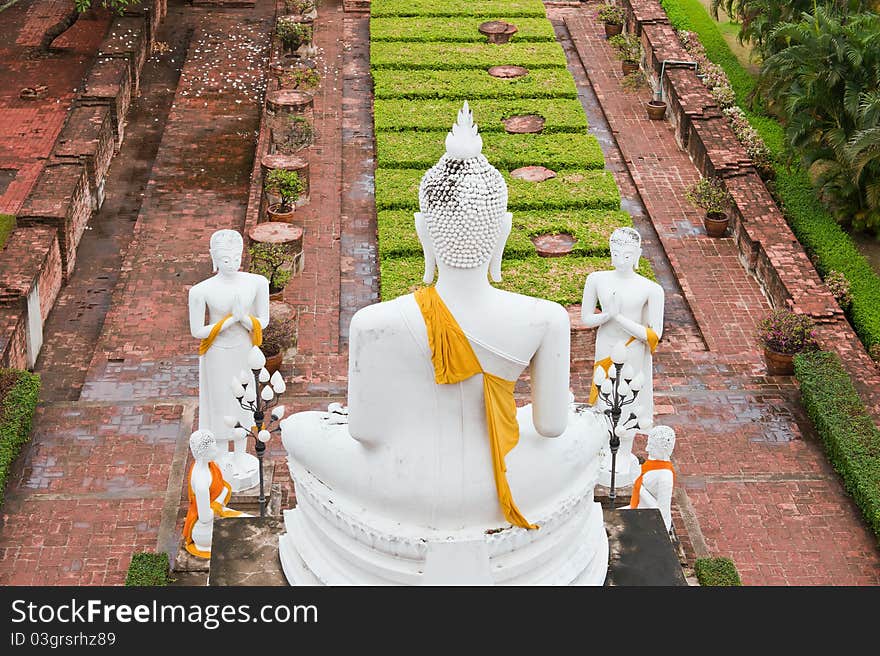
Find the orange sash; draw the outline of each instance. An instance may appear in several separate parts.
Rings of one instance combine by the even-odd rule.
[[[505,456],[518,444],[519,434],[514,396],[515,382],[498,377],[484,371],[469,342],[458,324],[433,287],[426,287],[415,291],[415,297],[425,321],[437,385],[458,383],[477,374],[483,374],[484,401],[494,473],[498,498],[505,517],[511,524],[528,529],[538,529],[537,525],[529,523],[521,513],[514,502],[506,475]]]
[[[225,504],[230,500],[232,492],[230,484],[224,480],[221,470],[214,461],[208,463],[212,478],[209,488],[210,505],[215,515],[222,517],[232,517],[241,516],[241,512],[225,508]],[[198,518],[198,511],[194,492],[191,482],[192,473],[195,463],[189,469],[188,482],[188,494],[189,504],[183,531],[184,542],[186,550],[193,555],[202,558],[210,558],[210,552],[205,552],[198,550],[192,538],[192,530]],[[222,504],[215,500],[225,488],[226,493]]]
[[[650,471],[667,469],[673,473],[673,486],[675,479],[675,471],[671,462],[662,460],[646,460],[641,467],[641,473],[634,481],[631,495],[630,508],[634,509],[638,507],[640,494],[640,489],[642,485],[644,474]]]
[[[655,332],[650,327],[646,327],[646,335],[651,354],[653,355],[659,342],[659,338]],[[606,376],[613,363],[610,356],[596,362],[594,366],[594,374],[596,369],[601,366],[604,369]],[[594,405],[598,397],[599,389],[594,383],[591,383],[590,393],[588,401],[589,405]],[[627,346],[636,341],[636,337],[632,337],[624,344]]]
[[[227,320],[232,317],[232,314],[228,314],[215,324],[211,330],[208,336],[200,341],[198,352],[200,356],[204,355],[210,348],[220,332],[222,327]],[[262,327],[258,319],[252,315],[249,315],[252,321],[252,344],[256,346],[261,346],[262,342]]]

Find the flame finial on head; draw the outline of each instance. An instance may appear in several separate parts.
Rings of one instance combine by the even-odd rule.
[[[468,159],[480,155],[483,143],[476,124],[473,121],[473,114],[466,100],[458,113],[457,120],[448,134],[445,142],[447,155],[452,158],[459,159]]]

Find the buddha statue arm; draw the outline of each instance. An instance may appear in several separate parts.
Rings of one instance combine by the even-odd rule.
[[[650,327],[656,335],[658,340],[662,337],[664,316],[664,296],[662,288],[658,285],[651,288],[647,302],[647,310],[648,320],[647,325],[643,325],[626,317],[619,313],[614,315],[613,320],[619,324],[625,331],[640,341],[647,342],[647,328]]]
[[[349,340],[348,395],[348,429],[352,438],[364,444],[377,443],[380,439],[382,426],[387,418],[386,411],[382,404],[374,402],[371,392],[375,386],[363,385],[361,380],[367,373],[370,365],[366,360],[369,356],[365,338],[369,321],[365,317],[367,313],[365,308],[354,315],[350,324]]]
[[[195,338],[200,339],[204,339],[208,337],[216,324],[205,322],[206,306],[206,302],[203,296],[198,293],[193,293],[192,288],[189,293],[189,319],[191,335]],[[222,332],[232,325],[231,321],[225,321],[219,330]]]
[[[581,322],[586,326],[592,328],[597,327],[605,323],[612,318],[612,314],[604,308],[602,313],[595,313],[595,309],[598,301],[598,293],[595,274],[589,274],[586,280],[582,299],[581,318]]]
[[[262,328],[266,327],[269,321],[269,289],[268,280],[263,276],[259,276],[257,291],[255,297],[252,307],[252,312],[249,313],[239,308],[238,314],[234,313],[235,318],[249,331],[253,331],[253,325],[250,314],[256,317]]]
[[[548,304],[549,325],[538,349],[532,359],[530,369],[532,385],[533,406],[532,410],[534,426],[538,433],[546,437],[557,437],[566,430],[568,418],[570,362],[570,320],[567,312],[560,304]]]

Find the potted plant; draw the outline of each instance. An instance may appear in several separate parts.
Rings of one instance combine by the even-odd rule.
[[[794,355],[803,351],[815,349],[816,345],[813,333],[814,323],[809,315],[797,314],[785,308],[779,308],[772,311],[759,322],[757,328],[758,343],[763,346],[765,361],[769,375],[792,375],[794,371],[793,361]]]
[[[267,175],[264,186],[266,191],[279,197],[280,203],[270,203],[267,209],[270,221],[292,222],[295,208],[295,203],[304,190],[304,185],[297,171],[280,169],[274,169]]]
[[[626,34],[619,34],[609,38],[608,42],[614,50],[616,57],[622,61],[622,71],[625,76],[639,69],[639,62],[641,58],[641,42],[639,38],[634,35]]]
[[[248,249],[250,260],[248,268],[249,272],[262,275],[269,281],[270,300],[281,300],[281,294],[292,276],[295,254],[289,244],[255,242]]]
[[[305,117],[299,116],[292,116],[289,121],[286,130],[284,130],[283,137],[276,145],[277,150],[284,154],[291,155],[313,143],[314,133],[310,122]]]
[[[606,4],[599,9],[597,15],[599,20],[604,23],[606,37],[610,37],[618,35],[622,32],[623,24],[625,17],[623,9],[612,4]]]
[[[704,226],[708,235],[714,237],[719,237],[723,236],[728,226],[729,220],[726,210],[733,200],[719,178],[708,179],[704,178],[689,187],[685,193],[687,200],[695,207],[705,210],[704,221]]]
[[[262,343],[260,347],[266,359],[265,367],[270,375],[275,373],[283,363],[285,353],[296,344],[296,330],[295,311],[291,307],[281,303],[272,303],[270,314],[270,321],[262,333]],[[287,311],[278,311],[283,308]]]
[[[317,0],[284,0],[284,6],[286,14],[291,15],[299,15],[308,16],[313,18],[317,16]]]
[[[664,119],[667,107],[667,103],[661,99],[660,94],[656,93],[654,96],[646,105],[648,115],[650,120],[662,120]]]
[[[281,16],[276,23],[276,34],[279,38],[283,47],[286,52],[295,52],[301,47],[311,43],[313,31],[313,19],[300,16]]]

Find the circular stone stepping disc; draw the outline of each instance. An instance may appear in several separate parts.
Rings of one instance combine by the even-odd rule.
[[[528,74],[529,72],[527,68],[521,66],[509,65],[497,65],[499,66],[494,66],[488,69],[488,73],[492,76],[498,78],[515,78],[522,77]]]
[[[548,235],[538,235],[530,239],[535,246],[538,255],[542,257],[561,257],[571,253],[574,245],[578,240],[571,235],[566,233]]]
[[[303,229],[290,223],[280,222],[266,222],[255,225],[249,232],[249,236],[252,241],[263,243],[278,244],[293,243],[301,240],[303,235]]]
[[[488,42],[497,44],[506,43],[512,35],[518,31],[518,28],[514,25],[505,21],[497,21],[488,21],[481,24],[478,29],[479,32],[487,37]]]
[[[543,166],[528,166],[519,168],[511,172],[511,177],[532,182],[541,182],[556,177],[556,172]]]
[[[522,115],[509,117],[502,120],[506,133],[516,134],[539,133],[543,130],[545,119],[541,115]]]

